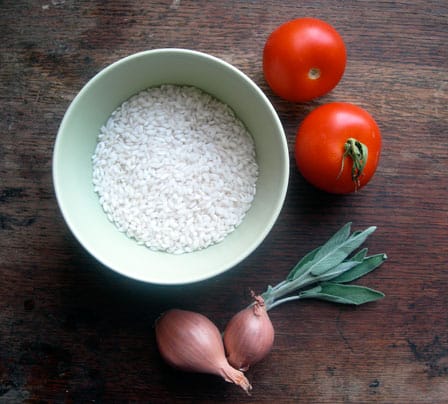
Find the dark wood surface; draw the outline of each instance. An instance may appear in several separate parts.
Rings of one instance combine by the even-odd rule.
[[[448,185],[446,177],[448,166],[448,2],[439,0],[389,1],[170,1],[148,1],[2,0],[0,6],[0,403],[167,403],[235,402],[250,403],[448,403]],[[224,275],[187,287],[165,287],[143,284],[124,278],[99,265],[74,239],[60,215],[53,191],[51,165],[55,136],[66,108],[85,82],[108,64],[134,52],[161,47],[183,47],[207,52],[230,62],[250,76],[267,94],[281,117],[292,152],[295,132],[303,117],[316,106],[333,100],[350,101],[367,109],[379,123],[385,141],[380,166],[372,182],[358,194],[335,197],[314,190],[298,175],[291,152],[290,184],[284,208],[271,234],[248,259]],[[374,224],[379,227],[367,243],[370,253],[387,252],[388,262],[358,282],[384,291],[388,297],[379,302],[355,308],[314,301],[291,303],[272,310],[271,316],[277,335],[271,354],[247,373],[254,387],[252,397],[213,376],[179,373],[166,366],[155,347],[153,324],[159,313],[173,306],[203,312],[222,329],[231,316],[249,302],[249,290],[262,291],[268,284],[279,282],[302,255],[319,245],[348,220],[358,230]],[[281,23],[299,16],[314,16],[330,22],[342,34],[348,49],[348,63],[344,77],[333,93],[307,104],[290,104],[274,96],[264,81],[261,66],[261,52],[268,34]]]

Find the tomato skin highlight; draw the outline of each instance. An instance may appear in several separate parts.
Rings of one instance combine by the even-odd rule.
[[[331,25],[321,20],[314,18],[299,18],[284,23],[271,33],[266,42],[263,52],[263,70],[266,81],[275,94],[289,101],[296,102],[305,102],[324,95],[330,91],[338,84],[344,73],[346,64],[346,49],[343,39]]]
[[[305,117],[297,132],[294,150],[295,159],[298,168],[303,177],[314,186],[326,192],[337,194],[345,194],[357,191],[366,185],[372,178],[377,168],[381,152],[382,140],[380,130],[376,122],[368,112],[352,103],[334,102],[319,106]],[[349,157],[344,155],[344,146],[349,138],[355,139],[367,147],[368,151],[366,162],[358,181],[354,181],[352,176],[353,160]]]

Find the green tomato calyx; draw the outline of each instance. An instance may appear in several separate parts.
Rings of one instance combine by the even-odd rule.
[[[360,178],[367,162],[368,156],[368,147],[356,139],[352,138],[348,138],[344,145],[344,153],[342,157],[341,168],[337,178],[339,178],[343,171],[344,167],[345,160],[347,157],[351,159],[353,163],[352,165],[351,176],[353,181],[355,185],[355,191],[360,187]]]

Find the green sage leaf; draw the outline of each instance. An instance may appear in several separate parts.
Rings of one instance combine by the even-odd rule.
[[[329,270],[323,274],[319,276],[313,278],[317,281],[327,281],[342,275],[348,271],[351,271],[352,269],[361,264],[357,261],[344,261],[335,267]]]
[[[337,277],[348,271],[350,271],[356,266],[362,263],[367,253],[367,247],[358,252],[335,267],[329,270],[322,275],[316,278],[316,280],[323,281],[327,281]]]
[[[288,281],[293,280],[297,278],[306,272],[314,259],[314,258],[321,247],[319,247],[315,249],[306,254],[292,269],[288,275],[286,279]]]
[[[337,248],[342,245],[346,242],[350,235],[351,227],[351,222],[348,222],[329,239],[326,243],[322,245],[319,251],[319,257],[324,257],[333,252]]]
[[[368,250],[367,248],[364,248],[362,249],[351,257],[350,260],[352,261],[356,261],[360,263],[363,261],[367,254]]]
[[[376,227],[372,226],[363,231],[355,233],[349,237],[344,239],[341,237],[336,238],[335,242],[327,243],[318,251],[309,269],[312,275],[317,276],[322,274],[339,264],[345,259],[366,240],[368,236],[376,230]],[[347,226],[346,224],[342,230],[346,230]],[[330,241],[331,241],[335,238],[333,237]]]
[[[300,293],[300,298],[313,298],[337,303],[346,304],[359,305],[379,300],[385,296],[383,293],[367,287],[356,285],[346,285],[329,282],[323,282],[316,287]]]
[[[306,254],[295,266],[290,272],[287,278],[290,281],[296,279],[306,273],[316,262],[316,257],[323,256],[327,255],[329,251],[333,251],[336,246],[342,243],[349,237],[351,225],[351,222],[348,222],[329,239],[326,243],[319,247]]]
[[[367,257],[360,263],[349,270],[343,273],[336,277],[331,279],[333,283],[347,283],[355,280],[371,272],[382,264],[387,258],[387,254],[378,254]]]

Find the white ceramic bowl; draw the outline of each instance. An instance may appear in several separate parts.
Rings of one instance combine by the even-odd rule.
[[[77,239],[96,259],[109,268],[130,278],[157,284],[183,284],[203,280],[219,274],[235,266],[255,250],[266,237],[277,219],[283,205],[287,189],[289,176],[289,152],[283,128],[276,112],[267,98],[254,82],[243,73],[228,63],[217,58],[200,52],[182,49],[157,49],[137,53],[120,60],[102,70],[84,86],[68,108],[60,126],[55,143],[53,159],[53,177],[56,196],[65,221]],[[121,232],[106,218],[92,184],[92,158],[100,128],[119,105],[131,96],[146,88],[169,83],[195,86],[209,93],[231,107],[251,132],[255,142],[259,172],[256,196],[241,225],[220,243],[196,252],[177,255],[161,252],[154,252],[138,244]]]

